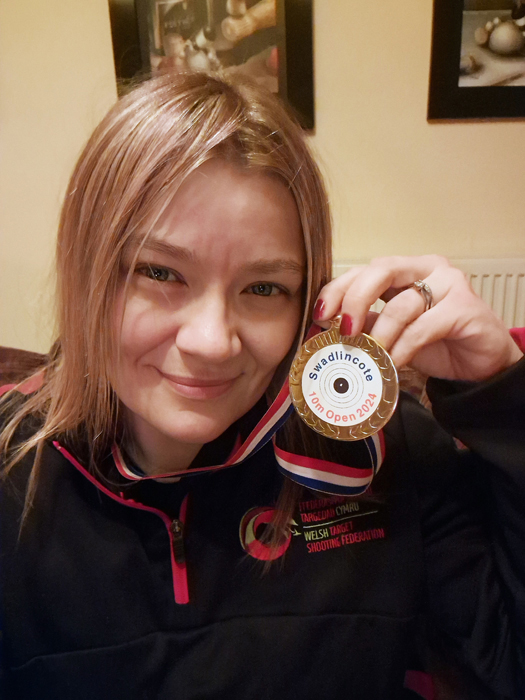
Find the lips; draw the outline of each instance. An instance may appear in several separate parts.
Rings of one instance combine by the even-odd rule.
[[[238,377],[226,378],[202,379],[200,378],[174,375],[158,370],[161,375],[178,394],[186,398],[201,400],[207,400],[217,398],[228,392],[232,388]]]

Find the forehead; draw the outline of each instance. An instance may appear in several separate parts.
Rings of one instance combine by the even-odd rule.
[[[173,194],[167,195],[165,199],[151,215],[146,225],[149,232],[147,245],[155,241],[161,241],[193,251],[219,254],[227,248],[234,249],[237,255],[255,256],[289,255],[301,260],[305,259],[301,223],[294,198],[285,184],[277,177],[258,170],[249,170],[229,162],[217,159],[205,163],[188,176]]]

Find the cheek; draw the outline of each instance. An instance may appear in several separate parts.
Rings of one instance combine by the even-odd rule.
[[[116,314],[116,330],[121,352],[129,358],[137,359],[158,347],[169,334],[171,330],[170,325],[161,310],[152,309],[149,305],[143,304],[136,300],[130,298],[125,305],[121,305]]]
[[[258,338],[254,345],[256,350],[259,367],[264,370],[273,372],[284,359],[289,352],[293,345],[299,328],[301,312],[299,308],[286,322],[272,324],[268,327],[264,328],[261,333],[258,333]]]

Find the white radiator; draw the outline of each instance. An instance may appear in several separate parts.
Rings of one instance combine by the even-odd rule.
[[[515,259],[461,259],[451,260],[451,263],[463,271],[471,283],[473,288],[498,315],[508,327],[525,327],[525,259],[520,257]],[[362,263],[354,263],[347,261],[337,261],[334,265],[334,276],[338,276],[351,267]],[[383,304],[381,301],[374,305],[374,310],[380,310]]]

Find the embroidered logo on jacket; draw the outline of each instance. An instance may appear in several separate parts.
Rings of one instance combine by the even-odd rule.
[[[377,516],[379,509],[377,504],[361,501],[350,501],[340,496],[300,501],[298,513],[290,523],[290,533],[279,547],[272,549],[264,540],[264,534],[273,517],[275,509],[271,507],[255,507],[246,512],[241,521],[239,533],[241,544],[246,553],[254,558],[265,561],[274,560],[284,555],[293,538],[304,538],[308,553],[312,554],[368,541],[385,539],[385,527],[371,527],[370,517],[362,520],[365,516]]]
[[[385,539],[385,527],[363,527],[364,522],[359,520],[365,516],[373,516],[379,513],[379,505],[363,501],[350,501],[341,497],[331,497],[304,501],[300,502],[298,518],[301,523],[295,527],[294,535],[303,535],[307,545],[307,549],[310,554],[373,540]]]
[[[272,549],[262,538],[267,526],[271,521],[276,509],[269,507],[259,507],[250,509],[243,517],[241,521],[239,533],[241,544],[246,553],[254,558],[265,561],[273,560],[283,556],[290,544],[292,533],[290,532],[283,543],[276,548]]]

